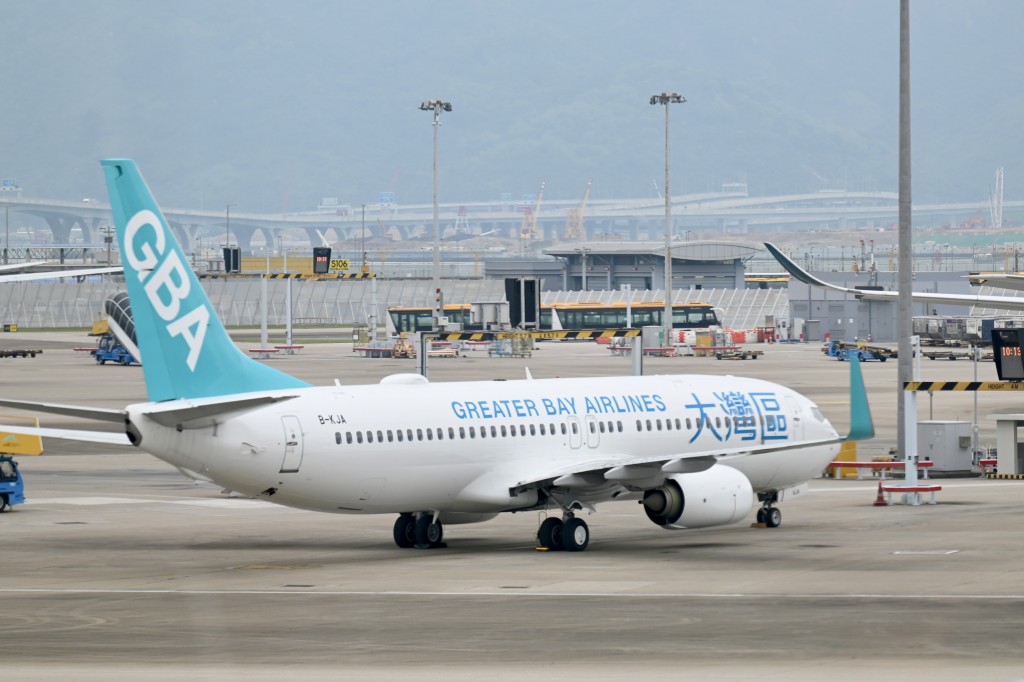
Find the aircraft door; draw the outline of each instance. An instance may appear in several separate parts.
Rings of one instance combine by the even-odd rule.
[[[297,417],[290,415],[282,417],[285,438],[284,443],[284,456],[280,473],[291,473],[298,472],[303,454],[303,442],[301,426]]]
[[[587,415],[584,419],[584,428],[587,446],[591,448],[595,448],[599,445],[600,439],[599,425],[596,418],[592,415]]]
[[[786,397],[785,402],[787,409],[786,419],[790,421],[788,427],[790,434],[790,438],[794,440],[802,440],[804,437],[803,417],[799,401],[791,397]]]

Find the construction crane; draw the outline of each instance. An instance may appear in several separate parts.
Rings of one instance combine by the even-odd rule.
[[[528,207],[524,208],[524,213],[523,220],[520,231],[520,240],[537,239],[537,221],[541,207],[545,187],[545,183],[542,181],[537,198],[536,208],[532,210]]]
[[[569,209],[565,234],[566,241],[583,241],[585,236],[584,221],[586,209],[592,184],[592,179],[588,179],[588,181],[583,199],[578,208]]]

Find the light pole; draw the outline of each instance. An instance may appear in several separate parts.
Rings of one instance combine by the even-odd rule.
[[[443,314],[440,292],[440,237],[438,191],[438,133],[440,125],[440,115],[442,111],[450,112],[452,108],[451,103],[439,100],[422,101],[418,109],[432,112],[434,129],[433,142],[433,255],[432,280],[435,301],[434,306],[434,329],[438,327],[438,320]]]
[[[20,204],[13,203],[15,204],[5,204],[5,236],[3,258],[4,265],[9,264],[9,210],[10,208],[19,206]]]
[[[106,245],[106,266],[111,268],[112,254],[112,248],[113,236],[115,232],[114,227],[107,225],[100,228],[100,230],[104,235],[104,241]]]
[[[686,102],[686,98],[677,93],[665,92],[651,96],[650,105],[663,105],[665,110],[665,184],[664,188],[665,206],[665,303],[663,325],[663,345],[671,345],[671,335],[673,327],[672,300],[671,202],[670,181],[669,144],[669,104]]]
[[[230,203],[225,205],[226,217],[226,230],[225,249],[224,253],[225,261],[224,265],[225,273],[229,272],[229,265],[228,250],[230,247],[230,208],[238,205]]]

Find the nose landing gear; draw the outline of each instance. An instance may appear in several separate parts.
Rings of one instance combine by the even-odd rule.
[[[762,507],[758,510],[756,518],[757,522],[765,524],[768,528],[775,528],[781,525],[782,521],[782,515],[780,510],[774,506],[778,499],[778,493],[773,492],[769,493],[759,493],[759,499],[762,503]]]

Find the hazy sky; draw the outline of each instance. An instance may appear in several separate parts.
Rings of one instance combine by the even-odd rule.
[[[151,0],[145,2],[0,0],[0,43],[6,46],[1,78],[0,177],[16,177],[29,195],[57,198],[104,197],[99,157],[135,157],[162,204],[184,208],[237,203],[254,211],[302,210],[331,195],[354,205],[376,201],[380,191],[395,191],[401,203],[430,202],[432,145],[430,115],[416,109],[422,99],[442,98],[454,105],[441,128],[442,200],[486,200],[535,193],[543,181],[551,198],[578,198],[592,177],[595,197],[652,197],[664,167],[663,112],[646,102],[652,93],[676,89],[690,100],[672,109],[673,193],[714,190],[724,182],[746,181],[755,195],[837,188],[895,190],[898,68],[898,0],[655,1],[628,3],[601,0],[450,2]],[[915,200],[984,199],[996,166],[1006,166],[1007,198],[1024,195],[1024,160],[1020,116],[1024,106],[1024,4],[1013,0],[912,2]]]

